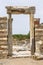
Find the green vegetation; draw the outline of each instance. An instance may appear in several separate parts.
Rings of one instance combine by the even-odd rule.
[[[30,37],[30,32],[26,35],[18,34],[14,34],[13,37],[15,39],[21,40],[24,39],[29,39]]]

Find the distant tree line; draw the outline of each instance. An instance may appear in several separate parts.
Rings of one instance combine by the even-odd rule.
[[[23,38],[23,40],[26,39],[30,39],[30,31],[27,35],[19,34],[14,34],[12,35],[14,39],[22,40]]]

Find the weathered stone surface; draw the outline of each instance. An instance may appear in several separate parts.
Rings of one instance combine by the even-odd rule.
[[[7,41],[8,47],[8,56],[12,56],[12,21],[11,14],[9,14],[8,25],[8,43]]]
[[[31,48],[31,52],[32,56],[34,53],[34,45],[33,47],[34,43],[33,41],[32,43],[32,39],[34,42],[34,19],[35,9],[34,5],[33,7],[18,7],[9,6],[5,7],[7,8],[7,14],[9,14],[8,27],[8,46],[9,48],[8,52],[9,50],[9,55],[12,55],[12,45],[11,47],[12,43],[12,25],[11,18],[12,20],[11,15],[12,14],[29,14],[30,16],[30,44],[32,45],[30,45],[33,49],[33,51]]]
[[[35,19],[35,23],[37,21],[38,22],[35,26],[35,39],[36,49],[36,53],[41,54],[43,55],[43,23],[40,23],[40,19],[38,18],[39,19]],[[36,26],[37,24],[37,28]]]
[[[8,33],[7,35],[8,32],[7,27],[7,17],[0,17],[0,45],[3,44],[7,44],[7,37]]]
[[[6,6],[7,10],[7,13],[10,14],[29,14],[33,13],[34,15],[35,11],[35,7],[34,6],[32,7],[23,6],[25,7],[19,7],[15,6],[17,7],[10,6]]]

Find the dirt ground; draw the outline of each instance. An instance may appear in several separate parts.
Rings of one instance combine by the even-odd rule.
[[[0,65],[43,65],[43,60],[35,60],[31,58],[14,58],[12,59],[0,59]]]

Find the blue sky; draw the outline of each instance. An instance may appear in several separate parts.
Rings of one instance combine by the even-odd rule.
[[[28,7],[33,6],[35,6],[36,7],[35,18],[40,18],[40,22],[43,22],[43,0],[0,0],[0,17],[7,16],[8,17],[7,13],[6,15],[7,12],[5,8],[7,6],[11,6],[9,5],[14,6],[30,6]],[[27,34],[29,31],[30,27],[29,22],[30,24],[29,19],[29,15],[25,15],[21,14],[22,15],[12,15],[13,20],[12,25],[12,33],[15,34]]]

